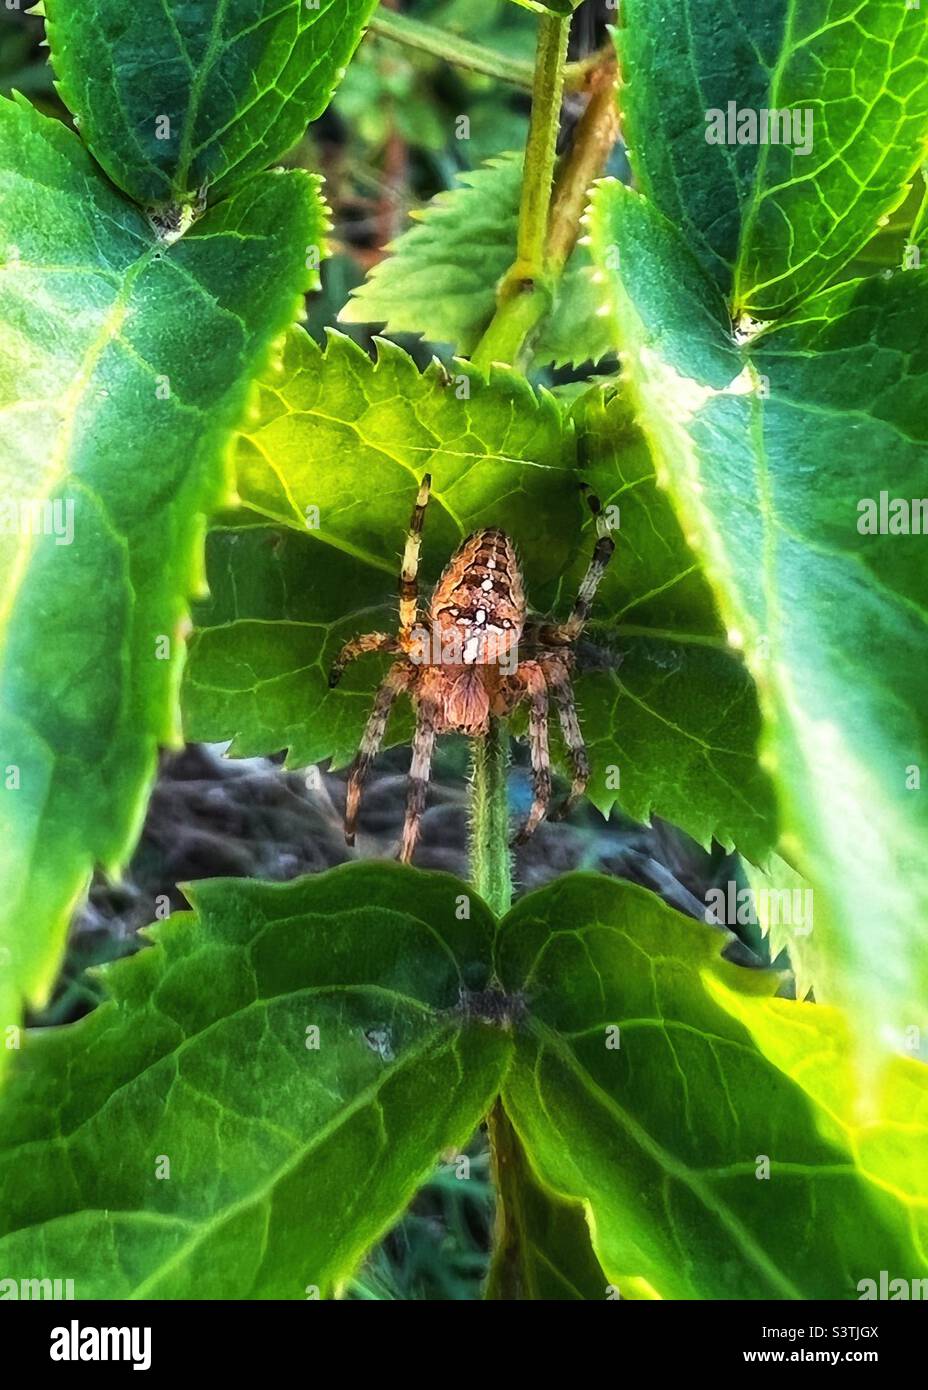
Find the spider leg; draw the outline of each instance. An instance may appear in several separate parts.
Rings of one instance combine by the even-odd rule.
[[[425,511],[429,498],[432,475],[426,474],[423,478],[412,514],[404,552],[399,587],[400,602],[399,613],[401,633],[408,634],[416,626],[418,615],[418,576]]]
[[[533,780],[534,800],[528,817],[523,827],[512,843],[521,844],[528,840],[545,816],[551,799],[551,776],[548,737],[548,717],[549,711],[547,687],[543,670],[537,661],[527,661],[520,664],[518,675],[524,686],[524,698],[529,701],[529,735]]]
[[[418,841],[421,819],[425,806],[439,712],[438,706],[428,699],[422,699],[419,703],[413,740],[406,810],[402,841],[398,856],[400,862],[410,863]]]
[[[414,671],[404,662],[396,662],[391,667],[376,693],[373,706],[356,756],[350,770],[346,790],[345,836],[347,845],[353,845],[362,786],[383,738],[390,710],[397,696],[409,687]]]
[[[376,632],[371,632],[351,640],[343,646],[330,671],[329,678],[329,687],[333,688],[338,685],[348,665],[363,654],[371,652],[397,652],[401,650],[399,643],[393,635]]]
[[[581,634],[588,618],[600,583],[615,550],[615,543],[611,536],[599,499],[584,485],[589,507],[596,521],[597,539],[588,569],[580,585],[572,612],[565,623],[543,625],[538,629],[537,638],[542,644],[556,646],[571,645]]]
[[[572,786],[568,797],[549,817],[551,821],[564,819],[577,804],[589,783],[590,775],[589,757],[582,737],[573,689],[570,681],[568,668],[562,657],[553,653],[540,657],[544,675],[557,709],[561,730],[572,768]]]

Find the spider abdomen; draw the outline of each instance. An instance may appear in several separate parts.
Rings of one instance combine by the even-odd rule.
[[[513,543],[503,530],[496,528],[485,528],[470,535],[453,555],[434,591],[430,612],[432,627],[438,629],[445,659],[449,664],[482,665],[501,663],[518,643],[525,621],[525,597],[520,567]]]

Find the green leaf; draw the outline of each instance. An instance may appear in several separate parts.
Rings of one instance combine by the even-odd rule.
[[[777,317],[830,279],[877,230],[879,219],[900,205],[922,160],[928,131],[928,31],[921,13],[896,0],[811,5],[795,0],[734,0],[724,9],[689,0],[624,0],[618,46],[627,84],[623,96],[623,119],[640,187],[678,228],[734,307],[734,316]],[[723,143],[710,143],[710,112],[728,120],[729,103],[735,113],[791,110],[799,121],[798,138],[788,143],[757,143],[737,144],[737,122]],[[811,120],[811,149],[805,150]]]
[[[915,257],[912,247],[917,246],[919,231],[919,212],[924,200],[925,182],[920,178],[913,185],[905,201],[889,216],[880,219],[880,224],[875,234],[844,268],[840,276],[842,281],[882,272],[913,268]]]
[[[681,826],[705,846],[714,838],[760,861],[777,838],[772,788],[756,757],[760,723],[755,688],[739,654],[730,647],[711,590],[683,534],[667,494],[657,486],[652,457],[623,395],[595,387],[573,409],[584,475],[614,523],[617,551],[604,577],[588,631],[598,650],[578,685],[585,732],[594,764],[589,796],[605,814],[616,804],[636,820],[649,821],[653,811]],[[567,603],[580,583],[589,552],[580,553],[561,587]]]
[[[526,1012],[503,1088],[503,1102],[540,1177],[559,1193],[587,1203],[598,1259],[623,1296],[674,1298],[856,1298],[858,1281],[887,1269],[911,1279],[928,1273],[924,1146],[928,1124],[928,1070],[914,1061],[894,1058],[864,1120],[855,1108],[860,1096],[846,1027],[834,1010],[768,997],[776,979],[720,960],[724,934],[682,917],[639,888],[591,875],[572,875],[521,900],[500,925],[496,965],[504,990],[523,996]]]
[[[924,1161],[928,1131],[928,1070],[923,1063],[902,1056],[891,1058],[877,1082],[867,1083],[862,1097],[861,1078],[852,1063],[858,1047],[854,1029],[843,1012],[822,1005],[798,1008],[791,1000],[749,998],[719,978],[706,979],[709,995],[749,1032],[759,1051],[806,1093],[816,1108],[822,1133],[850,1151],[856,1165],[869,1184],[896,1199],[899,1208],[907,1214],[918,1269],[925,1269],[928,1259],[925,1253],[928,1236],[928,1164]],[[863,1277],[880,1277],[876,1266]]]
[[[653,449],[659,473],[690,533],[734,640],[743,644],[766,718],[762,759],[776,783],[783,827],[783,856],[814,886],[816,955],[829,963],[829,978],[813,977],[816,994],[859,1011],[863,1037],[900,1042],[910,1027],[928,1027],[928,967],[918,939],[928,906],[928,868],[925,861],[928,805],[918,787],[928,754],[923,678],[928,580],[920,534],[868,533],[869,517],[898,496],[909,531],[919,522],[918,499],[928,494],[928,373],[923,322],[928,311],[928,273],[917,270],[857,281],[823,292],[779,327],[740,349],[732,342],[725,306],[673,228],[643,199],[613,184],[602,187],[593,208],[596,248],[622,245],[616,329],[643,427]]]
[[[510,1046],[507,1035],[461,1009],[461,997],[487,988],[492,920],[479,899],[470,897],[470,919],[459,920],[460,881],[389,864],[354,865],[285,885],[219,880],[186,890],[197,908],[153,929],[157,946],[105,970],[112,999],[79,1023],[30,1035],[0,1106],[0,1172],[6,1197],[0,1221],[0,1267],[8,1278],[34,1277],[37,1267],[73,1278],[77,1298],[305,1299],[310,1285],[329,1297],[405,1207],[444,1149],[465,1144],[497,1090]]]
[[[568,613],[592,548],[591,526],[584,522],[572,427],[548,394],[536,397],[514,373],[496,371],[488,384],[464,363],[450,382],[437,364],[421,375],[407,356],[383,343],[377,365],[347,340],[333,336],[324,355],[301,331],[291,334],[281,368],[267,374],[258,412],[240,448],[238,491],[247,507],[288,530],[225,528],[210,538],[208,574],[213,599],[199,609],[184,691],[185,728],[189,738],[232,741],[233,755],[248,756],[288,748],[291,767],[331,758],[340,765],[356,752],[373,693],[388,659],[370,656],[355,664],[336,691],[328,690],[327,673],[342,643],[363,630],[394,630],[398,558],[419,477],[428,470],[435,481],[423,538],[423,587],[433,583],[464,535],[484,524],[504,525],[520,548],[530,601],[539,611]],[[593,800],[605,813],[619,800],[629,814],[647,819],[653,810],[677,821],[706,844],[714,834],[760,858],[772,842],[771,797],[753,754],[759,719],[752,685],[738,659],[725,648],[724,634],[666,498],[654,486],[653,466],[634,429],[620,438],[611,428],[622,406],[588,408],[579,429],[586,477],[621,514],[619,550],[581,658],[589,668],[577,681],[582,720],[594,754]],[[387,743],[408,738],[410,722],[402,702],[387,732]]]
[[[191,4],[184,0],[100,0],[46,0],[46,29],[60,94],[79,123],[83,139],[110,178],[141,205],[187,204],[208,186],[211,202],[282,156],[326,106],[361,37],[377,0],[321,0],[311,7],[302,0],[221,0],[214,5]]]
[[[2,518],[0,529],[0,740],[4,777],[0,801],[0,963],[5,1025],[16,1021],[20,999],[41,1003],[51,985],[70,914],[96,863],[115,873],[136,840],[159,745],[178,741],[176,705],[188,595],[201,585],[204,517],[228,490],[226,453],[231,431],[244,408],[249,383],[268,356],[270,342],[292,319],[309,280],[302,248],[324,228],[314,183],[301,173],[263,175],[207,215],[190,234],[170,246],[154,239],[149,222],[101,177],[77,137],[21,100],[0,103],[0,316],[6,345],[0,374]]]
[[[212,529],[207,539],[207,572],[211,598],[197,607],[182,695],[186,737],[204,741],[232,740],[230,754],[241,757],[258,756],[286,749],[288,766],[299,768],[330,758],[336,767],[344,765],[356,753],[375,687],[385,670],[382,659],[368,658],[347,673],[337,691],[328,690],[328,673],[341,646],[361,630],[388,630],[396,621],[395,604],[390,601],[391,586],[379,569],[361,563],[341,550],[266,526]],[[409,738],[413,729],[407,711],[399,704],[388,728],[386,746]]]
[[[281,358],[264,377],[261,397],[240,446],[237,463],[239,495],[245,506],[327,545],[339,548],[396,580],[398,547],[407,528],[418,481],[427,470],[434,478],[423,551],[422,579],[436,581],[451,551],[468,532],[497,518],[505,505],[533,590],[549,593],[572,553],[583,508],[573,471],[573,432],[551,394],[534,392],[518,373],[499,368],[486,380],[466,362],[454,363],[452,376],[435,361],[421,374],[408,354],[385,340],[378,340],[376,362],[347,337],[331,333],[325,352],[298,328],[287,336]],[[551,528],[551,507],[560,509],[559,526]]]
[[[572,875],[522,900],[499,925],[467,886],[449,876],[368,862],[282,885],[245,881],[205,882],[186,890],[195,907],[151,929],[156,945],[103,971],[111,999],[77,1024],[30,1033],[0,1104],[0,1269],[13,1281],[60,1269],[80,1298],[302,1298],[334,1295],[406,1206],[443,1151],[461,1149],[500,1091],[529,1161],[509,1213],[519,1244],[523,1287],[537,1297],[814,1297],[854,1297],[859,1280],[887,1269],[915,1279],[925,1271],[928,1071],[910,1060],[892,1059],[862,1112],[848,1027],[834,1009],[769,998],[777,978],[720,961],[725,934],[678,915],[641,889],[594,875]],[[583,1234],[592,1231],[600,1273]]]
[[[472,354],[496,309],[496,284],[516,260],[518,212],[522,179],[522,155],[510,154],[493,159],[474,171],[460,174],[458,186],[437,196],[425,209],[412,214],[417,223],[390,246],[391,254],[378,263],[342,309],[339,318],[342,323],[382,323],[390,333],[418,333],[435,342],[449,342],[458,353]],[[601,300],[587,246],[576,246],[558,288],[556,305],[545,323],[532,353],[535,365],[574,365],[599,361],[613,351],[608,323],[598,314]]]

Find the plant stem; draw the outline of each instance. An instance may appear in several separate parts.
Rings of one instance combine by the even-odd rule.
[[[589,77],[592,96],[552,196],[569,22],[552,17],[541,21],[519,223],[517,260],[500,285],[497,311],[471,360],[485,370],[495,361],[516,364],[552,303],[550,282],[560,276],[576,242],[589,186],[600,171],[619,131],[615,98],[617,77],[614,56],[598,57]],[[508,741],[500,722],[493,719],[487,736],[474,744],[470,865],[472,884],[499,917],[512,905],[512,880],[507,789]],[[497,1200],[493,1258],[486,1288],[487,1299],[512,1301],[525,1297],[523,1247],[523,1190],[527,1177],[525,1152],[499,1098],[487,1118],[488,1141]]]
[[[493,719],[487,736],[475,742],[473,760],[470,868],[472,884],[496,914],[501,917],[512,903],[512,871],[509,844],[509,813],[507,789],[508,739],[504,723]],[[486,1291],[487,1299],[518,1299],[521,1295],[520,1253],[521,1247],[518,1221],[521,1148],[499,1098],[488,1116],[488,1139],[497,1200],[494,1254]]]
[[[474,364],[485,371],[494,361],[516,365],[526,345],[552,302],[546,275],[546,251],[551,198],[564,84],[564,64],[569,34],[569,18],[547,14],[540,19],[534,74],[532,111],[525,156],[517,238],[517,258],[497,289],[497,312],[471,358]]]
[[[569,18],[546,14],[540,20],[533,89],[532,113],[525,155],[518,233],[517,258],[523,276],[536,277],[544,272],[551,189],[553,181],[564,81],[564,66],[569,35]]]
[[[517,259],[498,287],[496,312],[471,358],[475,365],[485,371],[495,362],[523,367],[538,327],[554,306],[558,282],[577,241],[590,186],[602,171],[618,135],[619,119],[616,95],[618,76],[615,54],[611,50],[597,56],[594,66],[588,70],[586,84],[592,95],[580,121],[569,154],[564,158],[553,194],[551,189],[560,107],[544,97],[542,83],[536,89],[520,217]],[[536,159],[529,179],[530,159],[537,113]],[[552,54],[542,54],[541,34],[539,41],[539,70]]]
[[[382,9],[369,21],[368,30],[383,37],[442,59],[457,66],[498,79],[528,90],[532,88],[534,68],[530,61],[511,58],[420,21]]]
[[[475,889],[497,915],[502,916],[508,911],[512,900],[512,868],[509,844],[509,813],[507,787],[508,751],[508,735],[501,721],[492,718],[488,735],[474,742],[472,789],[470,860],[471,880]]]
[[[498,295],[498,307],[489,325],[471,356],[472,364],[487,373],[494,362],[519,367],[536,330],[551,308],[551,296],[546,287],[537,282],[525,281],[520,292],[504,294],[502,286]]]
[[[529,91],[533,89],[534,63],[528,60],[516,59],[423,22],[387,11],[380,11],[369,21],[368,29],[379,36],[425,53],[467,70],[491,77]],[[596,54],[564,66],[564,84],[567,91],[580,91],[587,85],[591,72],[599,63],[600,55]]]

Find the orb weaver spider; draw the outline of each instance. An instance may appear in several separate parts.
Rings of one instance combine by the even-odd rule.
[[[465,539],[450,560],[432,594],[428,628],[419,623],[418,574],[424,518],[432,479],[426,474],[419,489],[406,542],[399,585],[399,630],[397,634],[367,633],[346,643],[332,667],[328,684],[335,688],[349,663],[366,652],[400,653],[379,687],[347,784],[345,822],[346,843],[353,845],[363,783],[383,738],[390,710],[399,694],[408,693],[416,714],[405,821],[399,859],[410,862],[418,840],[436,735],[449,731],[480,737],[488,732],[490,717],[508,717],[523,701],[529,705],[529,737],[533,782],[533,805],[515,843],[525,842],[548,814],[552,791],[548,735],[549,693],[553,697],[572,770],[571,793],[550,820],[566,817],[585,789],[591,774],[570,679],[574,663],[573,645],[584,628],[601,579],[615,548],[597,498],[583,485],[597,528],[597,542],[570,616],[565,623],[528,622],[523,582],[514,544],[500,528],[483,528]],[[522,659],[519,645],[533,654]]]

